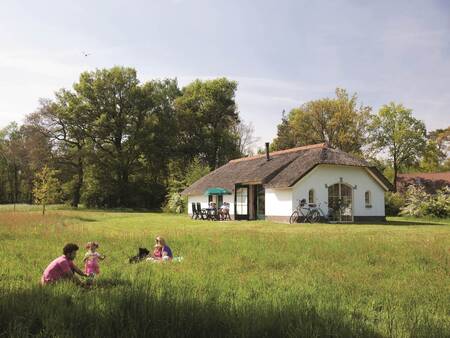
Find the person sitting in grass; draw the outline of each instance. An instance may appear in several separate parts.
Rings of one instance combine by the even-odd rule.
[[[152,254],[152,258],[156,260],[161,260],[162,258],[162,249],[163,249],[162,245],[158,243],[159,244],[155,244],[153,253]]]
[[[90,277],[79,269],[73,262],[76,256],[77,251],[79,248],[76,244],[70,243],[64,246],[63,251],[63,255],[57,258],[50,263],[45,270],[41,278],[41,284],[44,285],[50,284],[56,282],[60,280],[68,280],[72,281],[78,285],[85,285],[75,276],[75,272],[81,276]]]
[[[172,260],[173,258],[172,250],[170,248],[166,243],[164,238],[160,236],[157,236],[155,239],[156,244],[160,244],[162,247],[162,260]]]

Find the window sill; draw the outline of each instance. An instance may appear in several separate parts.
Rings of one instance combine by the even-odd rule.
[[[366,208],[372,208],[372,205],[365,205]]]

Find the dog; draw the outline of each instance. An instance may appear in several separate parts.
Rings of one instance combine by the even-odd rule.
[[[137,263],[143,260],[148,256],[150,252],[148,249],[144,248],[139,248],[139,251],[137,255],[129,258],[129,262],[130,264],[135,263]]]

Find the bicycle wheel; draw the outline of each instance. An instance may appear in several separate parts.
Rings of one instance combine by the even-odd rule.
[[[309,218],[309,222],[312,223],[317,223],[320,219],[320,215],[318,211],[316,210],[312,212]]]
[[[298,211],[294,211],[291,215],[289,221],[290,224],[297,223],[299,218],[299,214]]]

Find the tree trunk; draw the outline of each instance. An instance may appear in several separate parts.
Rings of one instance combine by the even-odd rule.
[[[398,169],[396,164],[394,162],[394,179],[393,184],[394,188],[394,192],[397,192],[397,181]]]
[[[44,216],[45,214],[45,203],[43,203],[42,215]]]
[[[77,208],[80,202],[81,196],[81,191],[83,184],[83,175],[84,177],[83,163],[81,157],[78,158],[77,173],[77,181],[74,188],[71,205],[72,207]]]

